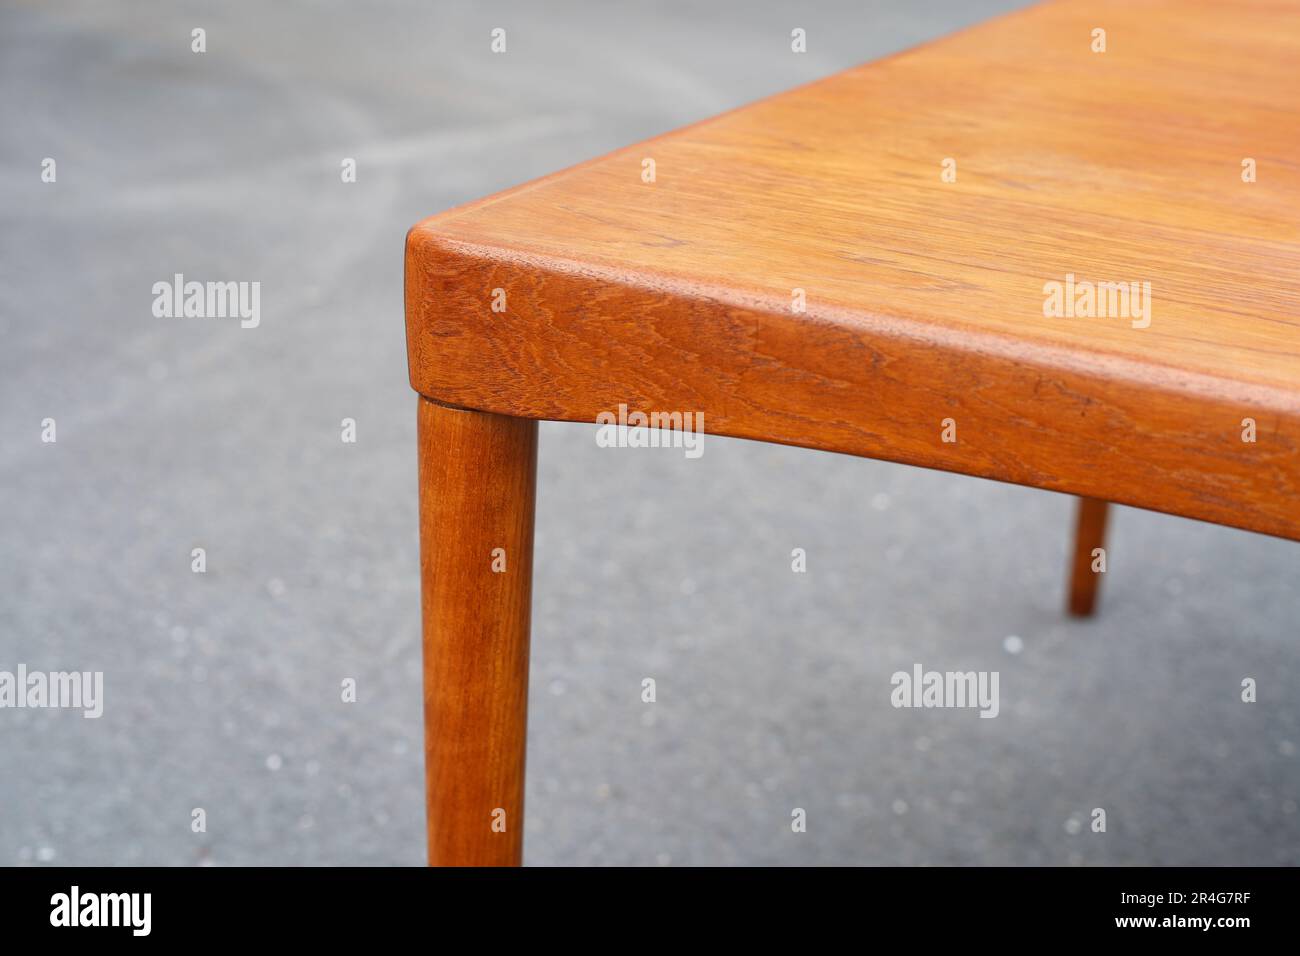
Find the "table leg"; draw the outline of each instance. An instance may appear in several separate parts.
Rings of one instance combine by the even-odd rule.
[[[430,865],[519,865],[522,858],[524,784],[537,422],[441,406],[421,397],[418,409],[418,435],[428,847]]]
[[[1095,548],[1103,548],[1109,505],[1107,501],[1081,496],[1078,500],[1077,517],[1069,600],[1069,611],[1073,616],[1086,617],[1093,614],[1101,575],[1093,570]]]

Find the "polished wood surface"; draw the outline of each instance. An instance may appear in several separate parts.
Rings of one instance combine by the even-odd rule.
[[[418,392],[450,404],[528,418],[588,421],[616,407],[704,412],[706,430],[922,465],[1116,501],[1300,539],[1300,102],[1294,81],[1300,57],[1300,5],[1282,0],[1067,2],[1044,4],[746,107],[427,220],[408,235],[406,290],[411,381]],[[1045,288],[1072,275],[1080,282],[1150,282],[1150,326],[1122,317],[1048,317]],[[1106,30],[1106,52],[1092,52],[1096,28]],[[1242,181],[1246,159],[1254,160],[1256,182]],[[955,160],[955,181],[945,181],[945,159]],[[498,288],[506,311],[491,309]]]
[[[1076,617],[1090,617],[1094,612],[1103,571],[1094,569],[1099,563],[1094,551],[1105,547],[1105,535],[1109,506],[1107,502],[1089,498],[1079,498],[1077,505],[1076,523],[1068,605],[1069,612]]]
[[[522,858],[524,783],[537,422],[443,407],[420,397],[418,412],[421,565],[424,633],[425,732],[429,862],[433,865],[518,865]]]

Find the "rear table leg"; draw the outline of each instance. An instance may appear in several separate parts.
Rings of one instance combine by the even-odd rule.
[[[1073,616],[1084,617],[1091,616],[1095,607],[1100,574],[1093,571],[1094,549],[1104,547],[1104,538],[1109,506],[1108,502],[1098,499],[1082,497],[1078,499],[1077,519],[1069,600],[1069,611]]]

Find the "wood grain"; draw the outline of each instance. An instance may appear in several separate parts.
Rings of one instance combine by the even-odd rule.
[[[704,412],[706,431],[910,463],[1156,509],[1293,538],[1300,537],[1300,110],[1294,71],[1300,59],[1300,6],[1283,0],[1110,2],[1051,2],[772,98],[427,220],[408,234],[406,286],[410,375],[416,391],[450,404],[527,418],[589,421],[622,402],[644,410]],[[1135,329],[1130,319],[1047,317],[1044,286],[1069,274],[1090,282],[1150,282],[1151,326]],[[1092,53],[1092,30],[1107,30],[1107,52]],[[1256,160],[1257,182],[1241,180],[1245,158]],[[493,289],[506,292],[506,312],[491,311]],[[806,312],[792,311],[793,289],[805,290]],[[956,160],[956,182],[941,179],[945,158]],[[644,158],[655,160],[656,181],[642,180]],[[1254,420],[1257,441],[1242,441],[1244,419]],[[955,423],[955,443],[942,440],[946,418]]]
[[[418,410],[421,563],[424,636],[425,731],[429,861],[431,865],[517,865],[522,861],[524,782],[537,426],[534,421],[442,407],[421,397]]]
[[[1104,548],[1106,528],[1109,506],[1107,502],[1089,498],[1079,498],[1077,505],[1077,512],[1068,606],[1069,612],[1076,617],[1090,617],[1094,612],[1102,573],[1093,571],[1094,549]]]

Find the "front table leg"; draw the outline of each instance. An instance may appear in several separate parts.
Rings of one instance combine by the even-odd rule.
[[[537,436],[537,422],[444,406],[419,398],[418,435],[428,845],[429,865],[520,865],[522,854],[526,721]]]

